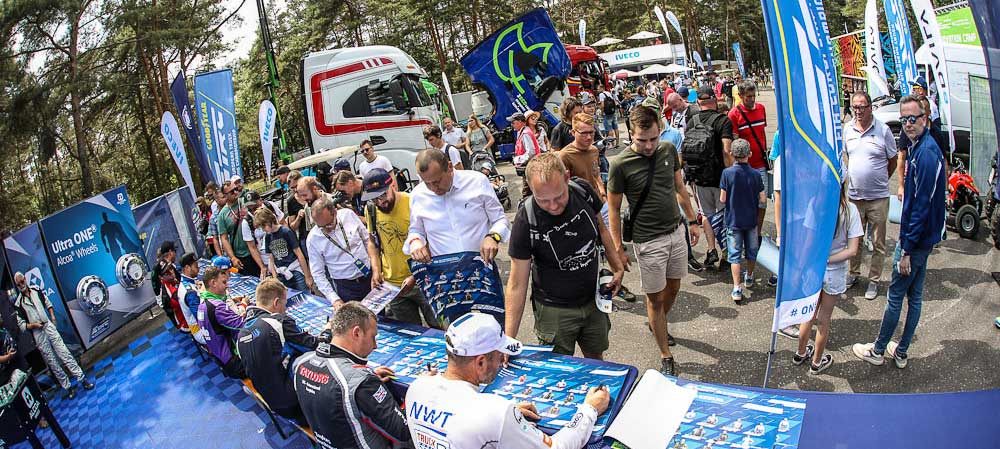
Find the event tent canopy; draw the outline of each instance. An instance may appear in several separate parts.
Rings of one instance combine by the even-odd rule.
[[[632,77],[639,76],[640,73],[624,69],[622,69],[613,73],[612,76],[613,79],[619,79]]]
[[[644,76],[649,75],[660,74],[664,74],[675,73],[667,69],[669,68],[660,64],[653,64],[649,66],[638,72],[638,75]]]
[[[671,63],[664,68],[670,72],[667,73],[677,73],[689,71],[692,71],[693,69],[686,67],[680,65],[675,63]]]
[[[661,36],[661,34],[654,33],[646,31],[642,31],[628,37],[627,39],[638,40],[652,39]]]
[[[623,41],[620,39],[608,37],[605,37],[589,45],[592,47],[598,47],[616,44]]]

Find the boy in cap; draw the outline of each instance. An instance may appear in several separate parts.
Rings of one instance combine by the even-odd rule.
[[[766,202],[766,196],[760,175],[748,163],[751,150],[749,141],[738,138],[732,142],[731,152],[737,162],[723,171],[720,184],[721,191],[720,198],[725,207],[724,221],[727,229],[728,249],[728,260],[730,264],[734,286],[730,297],[736,304],[740,304],[742,300],[750,298],[750,292],[744,288],[752,286],[753,274],[759,246],[757,222],[757,210],[760,203]],[[747,271],[745,275],[741,272],[745,261]]]
[[[597,417],[606,410],[610,401],[608,390],[603,386],[590,389],[584,401],[569,420],[568,425],[551,437],[543,433],[526,419],[536,420],[540,418],[538,411],[531,402],[515,403],[501,396],[480,392],[479,385],[492,383],[506,356],[517,355],[521,350],[521,343],[504,335],[500,325],[492,316],[478,313],[469,313],[453,321],[445,334],[448,365],[443,375],[422,376],[413,382],[406,395],[408,427],[413,441],[426,442],[426,447],[478,448],[485,447],[536,449],[565,448],[581,448],[587,443]]]

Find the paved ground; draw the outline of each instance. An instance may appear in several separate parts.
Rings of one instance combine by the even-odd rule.
[[[850,290],[834,311],[829,349],[835,364],[820,376],[810,376],[805,366],[796,367],[789,363],[796,343],[779,335],[770,387],[823,391],[881,393],[958,391],[1000,388],[1000,371],[995,369],[1000,358],[1000,332],[991,322],[1000,312],[1000,274],[990,275],[1000,271],[1000,254],[989,245],[985,230],[977,240],[960,239],[954,231],[930,258],[921,321],[909,352],[910,364],[904,371],[887,364],[877,368],[852,356],[851,344],[875,340],[885,303],[884,288],[881,297],[871,301],[864,300],[864,282]],[[712,382],[754,386],[762,385],[767,359],[775,291],[759,283],[749,304],[736,307],[729,298],[731,279],[729,272],[690,273],[682,282],[681,292],[669,319],[671,332],[679,343],[673,349],[681,377]],[[642,369],[659,368],[659,353],[648,329],[643,299],[635,303],[617,302],[612,318],[611,349],[605,354],[608,360],[632,364]],[[761,92],[758,99],[768,108],[769,140],[777,125],[773,92]],[[515,203],[519,200],[520,181],[510,164],[501,164],[501,171],[508,177]],[[522,322],[520,337],[527,342],[536,342],[530,311]],[[635,292],[640,292],[637,268],[625,276],[625,285]],[[898,225],[889,224],[888,252],[895,247]],[[769,205],[765,234],[773,235],[773,204]],[[506,276],[509,265],[504,249],[499,260]],[[703,259],[705,244],[701,242],[694,252]],[[768,275],[763,269],[757,275],[759,282]],[[891,267],[886,266],[884,277],[888,278]]]

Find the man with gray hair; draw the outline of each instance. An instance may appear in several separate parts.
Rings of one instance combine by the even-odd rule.
[[[361,301],[371,290],[371,260],[378,257],[378,253],[370,250],[368,244],[370,237],[366,227],[350,208],[338,208],[338,195],[319,195],[311,206],[311,216],[316,226],[309,232],[306,242],[311,273],[317,288],[331,303],[334,307],[338,307],[346,301]]]
[[[367,357],[377,346],[378,325],[374,314],[359,303],[349,303],[339,308],[325,331],[320,335],[317,349],[302,355],[293,365],[295,391],[304,414],[321,447],[386,449],[410,440],[406,419],[399,406],[400,401],[385,387],[384,382],[388,382],[395,374],[390,368],[384,366],[373,369],[367,366]]]
[[[90,390],[94,388],[94,384],[86,380],[83,371],[66,346],[56,327],[56,319],[53,307],[46,295],[40,290],[27,284],[26,276],[19,272],[14,275],[15,288],[15,295],[13,301],[16,311],[16,321],[21,332],[30,332],[47,366],[62,388],[67,391],[67,398],[72,399],[76,396],[76,387],[71,384],[67,371],[76,379],[85,390]]]

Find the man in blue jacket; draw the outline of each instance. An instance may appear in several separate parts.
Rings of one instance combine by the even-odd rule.
[[[888,293],[888,300],[877,340],[870,344],[855,344],[852,349],[856,356],[874,365],[881,365],[884,357],[893,359],[897,367],[903,369],[907,364],[907,352],[920,316],[923,289],[928,257],[936,243],[940,241],[945,221],[946,207],[945,203],[946,183],[945,165],[940,148],[928,131],[928,111],[924,111],[917,97],[905,96],[900,101],[900,119],[905,135],[915,143],[908,153],[905,167],[903,204],[900,227],[900,234],[894,255],[894,267]],[[903,332],[898,344],[890,340],[898,323],[904,296],[908,297],[908,310]]]

